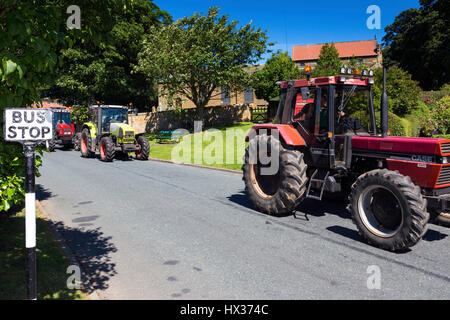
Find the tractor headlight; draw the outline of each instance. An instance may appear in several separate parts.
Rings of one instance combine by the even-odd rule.
[[[342,73],[340,74],[346,74],[346,68],[344,67],[342,67],[340,72]]]
[[[371,78],[369,80],[368,78],[368,82],[370,85],[374,85],[374,80],[375,79]]]
[[[350,67],[347,71],[348,74],[351,75],[353,74],[353,71]]]
[[[448,161],[448,157],[443,157],[442,160],[442,164],[448,164],[449,162]]]
[[[366,70],[363,70],[362,75],[366,77],[367,75],[368,77],[368,70],[364,69]]]
[[[345,82],[346,81],[346,77],[342,76],[339,77],[339,82]]]
[[[372,70],[369,71],[369,76],[372,77],[374,76],[374,71]]]

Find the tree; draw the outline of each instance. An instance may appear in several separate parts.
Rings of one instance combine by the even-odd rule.
[[[25,1],[12,0],[0,2],[0,121],[2,123],[3,109],[7,107],[24,107],[40,100],[39,91],[52,85],[58,69],[63,61],[59,56],[60,50],[71,46],[73,42],[81,39],[100,42],[104,34],[109,31],[110,21],[108,17],[110,10],[124,10],[124,6],[129,5],[129,1],[123,0],[84,0],[77,1],[82,11],[83,19],[82,30],[69,30],[66,26],[67,17],[66,10],[73,2],[69,0],[31,0]],[[0,212],[7,211],[14,205],[19,205],[23,199],[24,158],[21,146],[17,144],[4,142],[2,129],[0,132]],[[40,166],[41,160],[38,155],[35,165]]]
[[[385,28],[386,35],[383,39],[385,47],[383,51],[385,65],[390,66],[397,65],[412,74],[413,79],[418,81],[424,90],[437,90],[444,84],[450,81],[450,58],[448,44],[450,41],[450,34],[447,29],[450,24],[450,2],[447,0],[420,0],[420,9],[409,9],[399,14],[393,23]]]
[[[132,4],[128,9],[116,8],[111,8],[109,17],[111,25],[108,37],[99,43],[88,39],[79,39],[69,48],[62,51],[64,63],[60,70],[54,86],[43,94],[56,98],[69,105],[80,105],[85,106],[100,101],[106,104],[118,104],[127,105],[130,101],[141,110],[157,102],[157,90],[153,82],[148,80],[143,74],[133,72],[133,67],[138,63],[137,58],[145,34],[149,33],[152,26],[160,27],[163,23],[171,23],[171,18],[167,12],[162,11],[150,0],[133,0]]]
[[[340,73],[340,69],[342,64],[337,50],[333,44],[329,44],[327,43],[322,46],[317,64],[313,72],[313,77],[329,76],[336,75]]]
[[[269,58],[263,68],[253,74],[252,86],[255,90],[255,93],[258,98],[268,101],[279,96],[280,94],[280,89],[276,82],[294,79],[298,79],[302,77],[301,72],[297,65],[292,60],[287,52],[278,51]]]
[[[390,111],[399,116],[403,116],[412,113],[418,106],[418,102],[421,92],[418,82],[411,79],[411,75],[407,72],[398,67],[392,67],[388,69],[386,79],[386,89],[389,99],[389,107]],[[375,72],[375,85],[373,89],[374,105],[377,110],[380,109],[383,81],[383,70],[378,68]]]
[[[139,55],[139,63],[136,71],[142,72],[150,78],[156,77],[166,94],[170,97],[181,96],[190,100],[199,108],[206,106],[212,97],[217,88],[221,86],[229,86],[231,90],[244,87],[249,83],[249,76],[245,69],[246,65],[251,65],[259,61],[267,46],[267,35],[260,29],[255,29],[250,23],[240,28],[237,21],[229,21],[228,15],[219,16],[219,8],[214,7],[209,9],[206,15],[195,14],[190,17],[186,17],[161,28],[152,27]]]

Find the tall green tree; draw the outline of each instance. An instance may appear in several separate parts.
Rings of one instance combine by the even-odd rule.
[[[420,0],[420,9],[409,9],[399,14],[393,23],[385,28],[386,34],[383,39],[385,48],[383,52],[386,66],[397,65],[412,74],[413,79],[418,81],[424,90],[437,90],[444,84],[450,81],[450,56],[449,52],[450,34],[449,30],[450,20],[450,2],[447,0]]]
[[[255,29],[251,23],[238,28],[238,21],[230,21],[228,15],[219,15],[219,8],[214,7],[209,9],[206,15],[196,14],[192,16],[183,18],[169,25],[160,28],[152,27],[139,55],[139,64],[136,70],[145,74],[150,78],[155,76],[168,96],[183,96],[190,100],[198,107],[203,107],[207,105],[217,88],[224,86],[229,86],[231,91],[249,84],[249,76],[245,69],[247,65],[255,64],[267,50],[268,38],[261,29]]]
[[[322,46],[317,64],[313,71],[313,76],[315,77],[326,76],[330,76],[339,74],[341,65],[342,65],[341,61],[339,57],[339,54],[333,43],[329,44],[327,43]]]
[[[31,0],[25,1],[12,0],[8,1],[0,1],[0,121],[2,123],[3,109],[7,107],[24,107],[40,100],[39,91],[52,85],[59,68],[64,63],[59,54],[61,49],[69,48],[77,41],[92,41],[101,42],[104,34],[111,30],[109,15],[110,10],[125,10],[131,3],[127,0],[81,0],[77,1],[82,13],[82,25],[80,30],[76,29],[69,30],[66,23],[69,16],[66,12],[68,7],[74,3],[70,0]],[[24,159],[21,145],[13,143],[5,143],[3,139],[3,131],[0,129],[0,212],[9,210],[12,206],[20,204],[23,198]],[[37,157],[37,166],[41,160]]]
[[[255,90],[255,93],[258,98],[268,101],[279,96],[280,94],[280,87],[275,84],[279,81],[284,81],[292,79],[298,79],[302,77],[301,71],[288,54],[288,52],[284,52],[278,51],[269,58],[263,68],[253,74],[252,86]]]
[[[421,90],[417,81],[412,80],[411,74],[398,67],[393,66],[387,70],[386,81],[386,90],[388,95],[390,111],[399,116],[403,116],[412,113],[418,106],[418,102],[421,94]],[[381,98],[383,87],[383,71],[382,68],[375,70],[375,85],[373,89],[374,105],[378,111],[380,108]]]
[[[133,72],[133,68],[138,62],[137,58],[145,35],[149,33],[152,27],[159,28],[162,24],[171,22],[171,16],[166,12],[162,11],[151,0],[133,0],[130,6],[125,9],[117,9],[111,8],[109,17],[111,25],[110,31],[104,41],[98,42],[92,40],[80,39],[69,48],[62,51],[64,63],[58,74],[55,85],[43,94],[56,98],[69,105],[86,105],[99,101],[106,104],[120,104],[125,105],[132,101],[141,111],[157,102],[157,90],[155,84],[141,73]]]

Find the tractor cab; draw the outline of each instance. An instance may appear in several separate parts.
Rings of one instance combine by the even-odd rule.
[[[280,83],[282,91],[280,104],[275,122],[277,124],[289,124],[295,127],[311,149],[312,162],[316,167],[333,169],[346,166],[349,160],[347,151],[351,148],[351,136],[373,136],[377,135],[376,128],[372,89],[373,79],[367,71],[367,76],[352,77],[342,76],[325,77],[300,80]]]
[[[92,116],[92,120],[98,127],[100,135],[112,132],[111,128],[118,127],[121,125],[128,126],[128,108],[124,106],[104,105],[98,105],[94,106],[91,106]]]

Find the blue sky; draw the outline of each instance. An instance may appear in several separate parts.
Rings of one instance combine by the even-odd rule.
[[[222,14],[229,14],[231,19],[237,20],[243,25],[253,20],[253,25],[267,31],[271,41],[276,43],[272,50],[280,49],[292,53],[292,46],[296,45],[373,39],[376,35],[380,43],[384,34],[384,28],[393,22],[396,16],[401,12],[409,8],[419,8],[419,0],[356,0],[336,1],[330,0],[312,1],[298,0],[291,3],[287,1],[251,0],[185,0],[181,1],[171,0],[153,0],[161,9],[169,12],[175,20],[185,16],[189,16],[196,12],[206,13],[211,6],[220,6]],[[369,30],[365,24],[370,15],[365,12],[370,5],[378,5],[381,10],[381,30]]]

